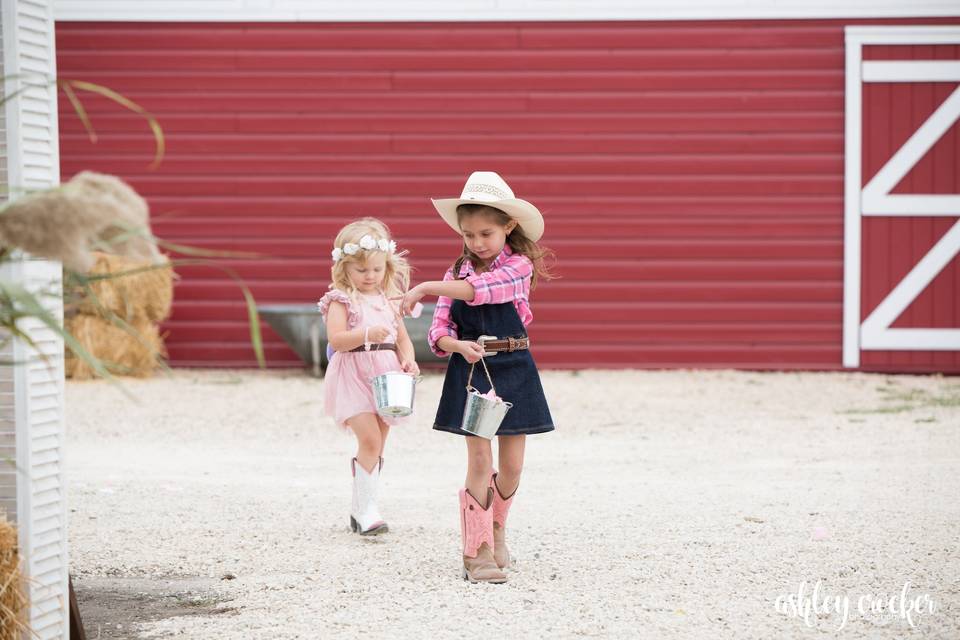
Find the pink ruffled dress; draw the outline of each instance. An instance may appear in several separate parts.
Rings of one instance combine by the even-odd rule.
[[[346,420],[361,413],[376,413],[376,406],[371,385],[371,378],[386,372],[402,370],[398,355],[394,350],[363,352],[334,352],[327,368],[324,380],[324,396],[325,414],[332,417],[337,425],[347,429]],[[395,344],[399,322],[386,297],[381,293],[368,295],[358,293],[355,301],[342,291],[333,289],[324,295],[318,303],[319,310],[325,321],[330,302],[340,302],[348,308],[348,329],[371,327],[379,325],[389,327],[392,333],[383,341]],[[405,423],[409,418],[380,417],[388,424],[393,425]]]

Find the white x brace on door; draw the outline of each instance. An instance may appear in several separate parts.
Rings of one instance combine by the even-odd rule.
[[[960,194],[890,194],[894,188],[960,117],[960,85],[950,95],[892,156],[862,190],[862,84],[868,82],[960,82],[960,60],[863,61],[862,54],[863,45],[960,45],[960,26],[846,27],[844,246],[843,366],[859,367],[861,350],[960,350],[960,328],[890,328],[896,320],[960,250]],[[952,216],[959,219],[861,323],[861,216]]]

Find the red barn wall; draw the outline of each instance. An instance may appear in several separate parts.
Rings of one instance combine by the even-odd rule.
[[[548,221],[544,243],[557,252],[559,278],[534,290],[531,334],[539,364],[556,367],[711,367],[829,369],[841,368],[844,99],[844,32],[846,24],[924,24],[947,20],[718,22],[265,24],[59,23],[56,28],[60,77],[98,82],[128,96],[160,118],[168,151],[160,168],[151,171],[152,142],[144,119],[100,98],[83,96],[99,137],[92,145],[67,101],[60,99],[61,168],[64,180],[83,168],[120,174],[150,201],[156,234],[172,242],[208,248],[260,252],[262,260],[224,260],[245,279],[259,302],[315,302],[329,283],[329,252],[336,229],[354,217],[374,214],[390,224],[401,247],[411,249],[416,279],[439,279],[458,252],[457,239],[433,211],[427,197],[456,195],[471,170],[500,171],[518,194],[538,205]],[[247,366],[254,364],[241,293],[226,275],[208,266],[183,266],[167,331],[174,365]],[[864,368],[960,371],[959,354],[882,354],[864,355]],[[937,302],[905,321],[959,327],[956,263],[936,291],[953,289],[949,312]],[[886,250],[901,260],[893,222],[869,220],[864,238],[886,237],[865,251],[865,266]],[[267,361],[274,366],[297,366],[295,355],[265,326]],[[940,221],[909,221],[923,230],[911,233],[909,255],[938,234]],[[893,133],[865,153],[867,179],[897,141]],[[956,192],[956,162],[925,178]],[[893,282],[894,270],[864,288],[865,306]],[[910,103],[926,108],[938,90]],[[956,142],[943,153],[957,157]]]

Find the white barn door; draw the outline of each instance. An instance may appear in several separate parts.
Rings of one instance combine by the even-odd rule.
[[[847,27],[846,32],[846,110],[843,364],[847,367],[863,366],[863,351],[960,351],[960,328],[915,324],[898,327],[893,326],[960,252],[960,193],[927,193],[913,189],[905,193],[898,187],[950,130],[956,131],[960,110],[960,59],[921,59],[911,58],[910,46],[960,45],[960,26],[909,26],[901,27]],[[935,219],[938,227],[947,220],[951,225],[931,245],[918,252],[909,239],[896,233],[910,227],[897,226],[884,247],[871,250],[886,253],[879,262],[885,266],[892,258],[910,253],[911,268],[887,284],[882,298],[864,303],[862,288],[866,279],[874,275],[864,270],[864,228],[877,216],[892,219]],[[889,121],[909,112],[910,104],[902,105],[903,93],[892,107],[874,104],[875,111],[884,112],[875,118],[890,126],[880,132],[864,121],[871,105],[865,103],[866,85],[873,83],[904,85],[910,83],[936,84],[938,91],[947,94],[925,119],[910,123],[910,134],[879,158],[863,153],[899,123]],[[942,308],[954,306],[960,293],[954,288],[952,294],[940,295],[937,304]],[[871,158],[880,168],[868,172],[862,163]],[[891,368],[905,367],[909,362],[901,358],[891,360]],[[866,50],[883,54],[865,56]],[[946,158],[952,168],[956,158]]]

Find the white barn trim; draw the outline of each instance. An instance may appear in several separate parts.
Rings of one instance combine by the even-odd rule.
[[[0,367],[0,450],[13,456],[16,468],[6,463],[0,484],[0,498],[18,527],[20,551],[30,597],[29,623],[32,631],[24,637],[48,639],[69,637],[67,528],[63,468],[63,391],[64,385],[63,344],[58,334],[38,320],[23,321],[19,328],[30,335],[38,347],[36,351],[20,341],[13,341],[5,347],[2,360],[17,363]],[[59,182],[58,132],[56,86],[49,83],[56,77],[53,10],[48,0],[3,0],[0,18],[2,29],[2,69],[5,79],[3,95],[12,95],[28,82],[33,86],[3,106],[2,180],[5,199],[25,190],[48,188]],[[37,294],[42,293],[47,309],[62,320],[61,267],[60,263],[21,256],[0,266],[0,278],[19,284]]]
[[[391,21],[450,21],[473,22],[530,21],[584,21],[784,19],[940,17],[960,16],[960,5],[954,0],[917,0],[911,3],[900,0],[785,0],[774,2],[744,2],[740,0],[695,0],[687,2],[608,0],[585,2],[570,0],[474,0],[453,3],[441,0],[419,0],[415,2],[397,2],[390,0],[360,0],[348,3],[329,0],[54,0],[56,21],[158,21],[191,22],[257,21],[264,22],[319,21],[327,22],[350,21],[386,22]]]

